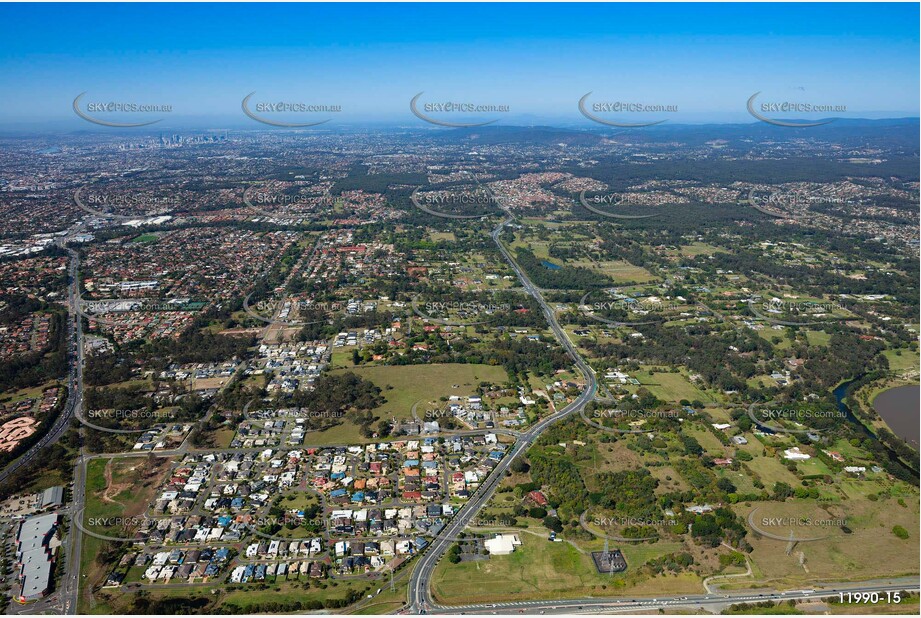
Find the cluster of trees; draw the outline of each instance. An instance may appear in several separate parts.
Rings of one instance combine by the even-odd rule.
[[[649,520],[659,520],[661,515],[654,492],[659,482],[645,467],[640,469],[601,473],[595,476],[594,480],[597,490],[590,493],[589,498],[590,502],[605,509],[626,517]]]
[[[214,609],[215,613],[238,614],[273,614],[292,613],[304,611],[313,611],[325,609],[335,609],[347,607],[360,600],[363,596],[363,592],[355,589],[349,589],[343,597],[337,598],[285,601],[272,601],[248,604],[243,607],[232,603],[225,603]],[[205,613],[200,610],[193,613]]]
[[[836,332],[831,335],[828,345],[813,350],[803,367],[803,381],[808,384],[825,386],[825,390],[851,378],[882,367],[881,362],[886,361],[880,354],[885,346],[881,341],[863,339],[855,332]],[[805,390],[800,385],[799,390]],[[800,393],[794,391],[794,396]]]
[[[714,548],[724,541],[732,546],[745,551],[751,551],[751,547],[745,540],[747,529],[730,509],[725,507],[720,507],[709,513],[699,514],[694,517],[690,535],[700,544]]]
[[[449,345],[443,338],[434,332],[422,334],[407,341],[407,347],[424,341],[429,349],[425,350],[406,349],[405,354],[389,359],[392,365],[402,365],[442,363],[460,363],[497,365],[505,368],[511,379],[520,378],[530,372],[540,375],[549,376],[558,370],[570,367],[571,361],[563,349],[544,340],[534,341],[522,338],[500,337],[492,340],[486,345],[475,339],[455,340]]]
[[[63,376],[67,373],[66,315],[62,310],[53,308],[19,296],[6,296],[1,299],[11,303],[0,317],[0,325],[18,321],[30,314],[35,315],[34,311],[43,310],[50,316],[50,324],[48,342],[43,348],[7,359],[0,364],[0,392],[11,389],[29,388]]]
[[[65,483],[72,476],[73,470],[72,450],[79,445],[79,436],[75,429],[70,429],[63,439],[45,448],[36,465],[22,466],[5,481],[0,486],[0,500],[4,500],[13,495],[21,493],[24,487],[29,487],[35,484],[42,476],[51,472],[58,473]],[[22,442],[16,450],[0,455],[0,470],[10,463],[30,446],[40,438],[37,433]]]
[[[742,128],[746,134],[729,135],[730,129],[720,137],[729,141],[723,158],[696,158],[686,157],[644,161],[642,165],[625,165],[622,156],[614,154],[602,158],[589,169],[574,164],[561,170],[580,176],[589,175],[607,184],[615,191],[622,191],[633,185],[650,181],[689,180],[726,186],[740,180],[754,183],[773,184],[781,177],[786,182],[834,182],[867,176],[866,166],[831,158],[796,156],[772,159],[747,159],[742,156],[730,157],[734,152],[740,156],[751,152],[751,139],[777,139],[776,133],[757,135],[751,132],[761,127]],[[823,136],[831,141],[848,140],[855,145],[869,139],[876,145],[889,151],[912,132],[903,127],[885,136],[875,128],[872,135],[865,129],[856,129],[844,136],[844,128],[835,129],[840,134]],[[882,177],[895,176],[905,180],[918,179],[917,159],[893,152],[883,165],[885,170],[874,169],[872,175]],[[685,144],[692,145],[714,139],[713,133],[692,135],[690,130],[679,138]],[[669,137],[649,134],[649,141],[666,141]]]
[[[794,497],[802,499],[807,498],[818,498],[820,494],[817,488],[801,487],[794,488],[787,483],[778,481],[774,484],[771,498],[775,500],[783,501],[789,498]]]
[[[772,344],[744,330],[715,333],[708,329],[701,332],[663,326],[658,324],[649,324],[635,328],[644,334],[644,340],[627,339],[623,342],[599,343],[589,341],[583,342],[594,356],[604,357],[620,364],[632,358],[646,363],[671,365],[678,363],[699,374],[707,384],[720,390],[737,390],[744,393],[751,389],[745,381],[759,372],[757,360],[770,358]],[[730,345],[739,350],[738,354],[725,354]]]
[[[234,357],[241,358],[246,354],[248,348],[255,344],[255,337],[250,335],[244,336],[229,336],[215,334],[205,328],[210,319],[206,314],[197,318],[191,327],[186,330],[177,339],[167,338],[157,339],[149,343],[146,351],[147,355],[171,359],[175,362],[183,364],[192,363],[207,363],[222,362]]]
[[[131,604],[130,613],[141,615],[191,615],[205,612],[210,604],[209,599],[202,597],[176,597],[152,598],[139,592],[134,598]]]
[[[735,247],[732,252],[717,252],[704,264],[694,264],[714,273],[719,269],[741,272],[769,283],[793,286],[821,298],[826,297],[833,298],[840,294],[888,294],[912,304],[917,308],[918,298],[918,288],[917,277],[913,282],[904,275],[895,276],[888,270],[871,270],[866,273],[866,279],[856,279],[831,268],[816,266],[811,267],[800,263],[794,264],[787,260],[775,259],[766,259],[763,252]]]
[[[127,381],[132,377],[132,365],[127,355],[107,352],[87,356],[84,369],[84,383],[89,386],[98,386]]]
[[[371,436],[370,424],[378,419],[371,412],[386,401],[380,388],[373,383],[352,372],[338,374],[323,374],[316,380],[313,391],[299,391],[277,398],[274,404],[278,407],[295,407],[304,408],[310,411],[305,424],[309,429],[322,430],[341,424],[346,417],[361,427],[364,434]]]
[[[549,268],[529,249],[518,247],[515,251],[515,260],[528,275],[532,282],[539,287],[550,289],[576,289],[585,290],[604,287],[613,285],[613,282],[608,276],[583,267],[563,265],[556,269]]]
[[[578,517],[586,508],[586,499],[588,492],[577,466],[567,458],[543,453],[535,452],[530,455],[530,473],[536,487],[548,486],[548,498],[552,506],[568,516]]]
[[[694,564],[694,560],[691,554],[687,552],[680,552],[676,553],[671,553],[655,558],[648,560],[644,565],[651,574],[658,575],[668,572],[679,573],[689,568]]]

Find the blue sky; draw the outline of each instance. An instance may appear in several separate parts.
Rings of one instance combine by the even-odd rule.
[[[502,119],[581,121],[576,102],[590,90],[598,101],[628,101],[679,106],[669,121],[752,121],[743,108],[748,97],[760,90],[771,100],[799,99],[847,106],[848,117],[919,115],[919,8],[917,4],[642,4],[352,4],[313,5],[167,4],[70,4],[0,5],[0,87],[5,103],[0,112],[0,125],[59,119],[79,122],[70,107],[74,97],[85,90],[89,99],[173,105],[165,124],[190,116],[206,124],[229,119],[259,127],[240,113],[240,99],[256,90],[259,99],[342,105],[333,122],[389,121],[408,125],[422,123],[409,114],[409,98],[423,90],[430,99],[508,105],[511,111]]]

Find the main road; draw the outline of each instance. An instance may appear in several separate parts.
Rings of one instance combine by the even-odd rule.
[[[82,374],[83,356],[82,335],[79,322],[80,316],[76,309],[79,298],[78,284],[79,256],[74,250],[66,249],[71,256],[68,271],[70,281],[68,289],[68,316],[67,325],[68,333],[66,345],[72,347],[68,352],[68,357],[71,361],[67,382],[68,397],[64,407],[52,426],[36,444],[0,472],[0,483],[4,482],[21,468],[34,460],[42,449],[58,440],[68,428],[75,412],[82,403]]]
[[[816,600],[839,597],[839,594],[878,593],[906,591],[915,592],[919,590],[918,578],[899,578],[877,582],[847,583],[830,583],[819,589],[806,589],[790,591],[772,591],[742,590],[718,594],[623,598],[591,598],[489,603],[447,607],[435,607],[431,613],[455,614],[460,613],[483,614],[516,614],[527,613],[554,614],[627,612],[631,613],[650,612],[661,609],[674,614],[677,608],[693,609],[704,608],[716,614],[733,604],[748,603]],[[873,604],[863,605],[869,613]],[[884,602],[887,596],[881,593],[881,597]]]
[[[80,418],[83,404],[84,382],[84,349],[81,313],[80,309],[79,254],[75,251],[68,248],[71,258],[71,268],[68,307],[72,320],[74,351],[74,367],[72,371],[72,381],[73,405],[70,409],[67,421],[69,425],[71,416]],[[59,596],[64,614],[75,614],[80,584],[80,565],[83,535],[71,520],[69,540],[65,557],[67,564],[64,576],[59,585]],[[82,514],[85,503],[85,469],[82,464],[83,454],[81,446],[81,453],[75,464],[72,497],[72,503],[69,508],[72,519]]]
[[[73,229],[58,243],[67,250],[70,257],[68,268],[68,295],[67,306],[68,312],[66,345],[70,348],[67,353],[71,364],[67,379],[68,397],[64,407],[52,426],[39,441],[0,473],[0,482],[5,481],[18,470],[34,461],[43,449],[58,440],[71,425],[71,419],[79,416],[83,401],[84,386],[83,382],[84,350],[81,317],[78,305],[80,301],[79,284],[80,257],[78,253],[66,246],[67,240],[79,226]],[[22,608],[22,613],[31,613],[48,609],[65,614],[74,614],[76,609],[82,536],[71,521],[69,537],[66,546],[65,558],[67,562],[66,571],[58,586],[58,590],[49,597],[34,605]],[[81,512],[83,507],[85,479],[82,472],[81,458],[77,459],[73,487],[73,502],[67,509],[72,517]]]
[[[409,581],[408,602],[410,610],[414,612],[424,611],[435,606],[429,591],[430,577],[442,556],[458,536],[494,494],[512,463],[519,456],[552,424],[578,411],[594,398],[598,386],[594,372],[581,356],[559,324],[553,311],[544,299],[540,290],[531,281],[500,240],[500,234],[514,218],[510,216],[496,227],[491,235],[502,254],[514,270],[525,291],[539,303],[546,320],[555,336],[566,350],[585,379],[586,385],[580,397],[559,411],[542,419],[526,430],[521,432],[512,450],[497,466],[429,547],[415,566]]]
[[[626,599],[610,598],[505,602],[445,607],[435,604],[430,592],[431,577],[438,563],[453,542],[494,494],[512,463],[552,424],[580,410],[595,397],[598,387],[595,372],[582,357],[558,323],[554,312],[544,299],[540,289],[534,285],[500,240],[501,233],[515,218],[510,215],[491,232],[493,240],[520,280],[525,291],[539,303],[546,320],[555,336],[567,351],[586,380],[586,387],[577,399],[555,414],[546,417],[520,434],[512,450],[497,466],[424,553],[412,571],[408,586],[408,610],[412,613],[490,613],[497,614],[548,613],[553,614],[583,612],[589,613],[635,612],[682,607],[707,608],[718,611],[733,603],[817,599],[837,596],[839,592],[874,592],[907,590],[916,591],[920,588],[918,578],[905,578],[877,583],[872,582],[832,584],[820,590],[773,591],[763,592],[741,591],[724,594],[715,594]]]

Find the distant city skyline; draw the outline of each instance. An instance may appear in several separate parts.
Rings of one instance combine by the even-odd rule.
[[[92,129],[72,108],[75,97],[85,92],[82,104],[116,101],[127,104],[169,106],[169,112],[99,115],[117,122],[161,120],[150,128],[269,128],[241,111],[242,99],[253,92],[252,107],[272,102],[339,107],[333,113],[265,113],[258,116],[293,123],[326,122],[324,129],[373,123],[425,128],[427,123],[410,113],[409,102],[421,92],[420,105],[447,102],[497,106],[508,110],[496,113],[426,115],[450,121],[599,127],[579,111],[578,101],[590,92],[591,105],[625,102],[673,108],[667,112],[595,114],[613,120],[634,122],[666,120],[670,124],[758,122],[746,109],[746,101],[760,91],[759,105],[779,102],[814,103],[842,110],[820,114],[788,114],[784,117],[892,118],[919,115],[918,4],[689,4],[669,5],[447,4],[269,5],[199,4],[0,5],[0,71],[4,76],[0,129]]]

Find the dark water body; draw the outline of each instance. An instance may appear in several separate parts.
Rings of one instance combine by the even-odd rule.
[[[873,401],[873,407],[895,434],[915,448],[919,448],[919,432],[921,432],[921,386],[915,385],[907,385],[887,390],[879,394]]]
[[[855,424],[869,437],[874,435],[854,416],[849,407],[845,404],[844,399],[847,395],[847,391],[851,384],[858,380],[854,379],[840,384],[833,392],[838,408],[845,416],[847,420]]]
[[[559,270],[563,267],[561,266],[545,260],[541,262],[543,266],[551,270]]]
[[[874,434],[858,419],[854,415],[844,401],[852,384],[862,379],[859,377],[840,384],[833,392],[838,408],[846,417],[848,421],[853,423],[863,434],[877,440]],[[880,442],[880,444],[887,453],[891,461],[891,463],[899,467],[912,472],[917,479],[919,472],[903,463],[897,454],[888,446]],[[917,402],[914,409],[917,416]]]

